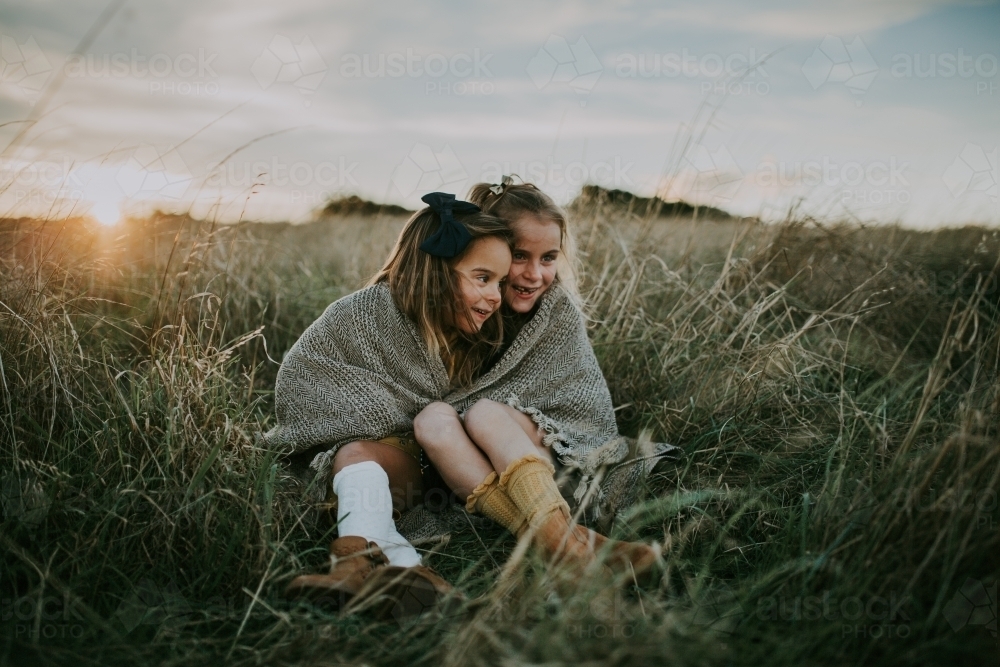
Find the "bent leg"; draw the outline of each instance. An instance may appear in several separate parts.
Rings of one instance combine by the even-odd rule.
[[[339,538],[355,536],[377,543],[393,566],[411,567],[420,564],[420,557],[410,543],[397,532],[393,518],[394,505],[401,509],[406,506],[406,497],[415,494],[418,498],[422,493],[419,465],[412,457],[391,446],[371,441],[356,441],[341,447],[334,458],[333,490],[338,499],[337,516]]]
[[[362,440],[343,445],[334,456],[333,470],[334,476],[348,466],[367,461],[372,461],[378,464],[388,476],[393,508],[401,512],[418,504],[423,492],[423,482],[419,462],[399,449],[380,442]]]
[[[450,489],[461,498],[467,498],[479,484],[494,470],[489,460],[469,437],[457,412],[449,405],[439,402],[434,402],[425,407],[414,419],[414,429],[415,437]]]
[[[541,433],[530,417],[511,407],[494,401],[484,399],[479,401],[468,410],[465,416],[465,429],[473,442],[477,445],[489,459],[494,470],[502,473],[515,461],[531,455],[537,456],[551,463],[551,455],[542,443]]]
[[[539,426],[534,422],[530,416],[508,405],[490,401],[492,403],[509,416],[515,422],[519,425],[535,446],[538,451],[539,456],[551,462],[551,453],[548,447],[543,444],[543,433]]]

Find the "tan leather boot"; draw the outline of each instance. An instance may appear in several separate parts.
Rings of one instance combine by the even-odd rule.
[[[391,616],[398,621],[420,615],[438,606],[443,600],[448,599],[454,602],[460,602],[464,597],[461,593],[429,567],[425,566],[401,567],[392,565],[376,569],[366,580],[365,584],[355,597],[353,604],[359,609],[370,608],[378,618],[385,620]]]
[[[612,556],[608,562],[614,570],[634,577],[637,583],[651,583],[659,579],[662,574],[664,563],[662,556],[662,550],[659,544],[650,545],[638,542],[617,541],[611,550]]]
[[[571,523],[568,505],[562,497],[554,480],[554,468],[549,462],[537,456],[530,455],[511,463],[498,480],[499,487],[506,491],[514,505],[520,509],[526,520],[517,537],[529,534],[533,543],[546,557],[556,562],[571,564],[584,569],[596,561],[595,549],[597,534]]]
[[[333,540],[330,547],[331,559],[331,567],[328,574],[320,575],[301,575],[292,580],[286,588],[285,593],[286,597],[295,598],[305,597],[318,601],[328,601],[339,607],[344,605],[361,591],[372,574],[388,566],[388,560],[376,543],[370,542],[359,536],[345,536]]]
[[[559,562],[569,562],[584,568],[595,562],[599,553],[605,553],[605,563],[612,572],[645,578],[660,561],[660,549],[642,543],[611,540],[572,521],[568,505],[562,497],[554,479],[554,467],[539,456],[530,455],[512,463],[496,482],[498,490],[488,494],[485,490],[476,498],[476,507],[492,510],[503,505],[503,501],[493,500],[495,496],[506,495],[510,502],[521,511],[523,521],[515,534],[519,537],[530,531],[534,542],[547,557]],[[489,486],[490,476],[483,482]]]

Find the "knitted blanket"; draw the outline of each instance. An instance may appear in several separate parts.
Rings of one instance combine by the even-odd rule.
[[[396,308],[387,285],[381,282],[335,301],[302,335],[282,360],[275,386],[276,426],[264,436],[269,445],[292,453],[323,445],[324,449],[310,464],[318,479],[327,481],[334,454],[341,445],[360,439],[376,440],[412,429],[413,417],[431,401],[444,401],[463,413],[481,398],[506,403],[531,416],[543,431],[543,442],[551,448],[563,467],[580,478],[573,496],[584,507],[586,520],[607,519],[634,501],[638,479],[662,457],[678,453],[676,446],[636,442],[618,435],[610,394],[589,341],[582,314],[565,291],[555,284],[542,298],[535,315],[526,323],[498,362],[469,387],[451,391],[443,360],[429,353],[413,322]],[[325,497],[327,483],[313,485],[313,491]]]

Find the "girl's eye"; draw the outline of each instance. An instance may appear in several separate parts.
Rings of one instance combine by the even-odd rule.
[[[515,260],[522,260],[526,259],[524,254],[519,252],[515,252],[514,254],[513,252],[512,258]]]
[[[543,261],[551,262],[556,261],[556,257],[553,255],[547,255],[543,257]]]

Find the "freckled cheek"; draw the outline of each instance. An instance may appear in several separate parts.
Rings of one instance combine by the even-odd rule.
[[[556,267],[547,267],[542,270],[542,275],[543,287],[547,288],[553,283],[556,276]]]

